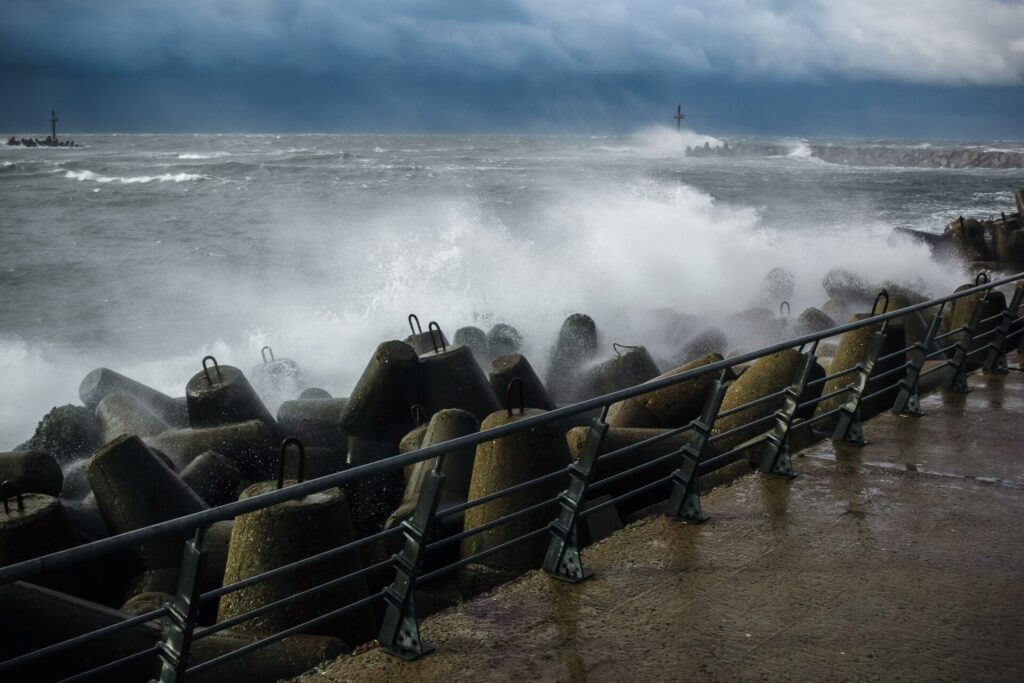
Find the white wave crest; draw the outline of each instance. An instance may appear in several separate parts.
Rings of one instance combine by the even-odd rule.
[[[189,173],[164,174],[148,176],[106,176],[87,170],[80,171],[66,171],[64,177],[70,179],[81,181],[89,180],[101,183],[142,184],[154,182],[172,182],[176,183],[211,179],[209,175]]]
[[[184,153],[178,154],[177,159],[182,160],[201,160],[217,158],[228,156],[230,156],[230,152],[213,152],[209,153]]]
[[[812,159],[812,151],[806,140],[799,140],[787,155],[789,157],[803,159]]]

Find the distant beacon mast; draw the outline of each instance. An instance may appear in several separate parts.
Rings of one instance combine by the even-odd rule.
[[[677,104],[677,111],[673,118],[677,121],[677,131],[681,129],[681,121],[685,119],[685,117],[682,112],[681,104]]]
[[[51,118],[50,120],[51,124],[52,136],[52,140],[55,144],[57,142],[56,129],[56,124],[59,120],[56,115],[55,110],[51,110]]]

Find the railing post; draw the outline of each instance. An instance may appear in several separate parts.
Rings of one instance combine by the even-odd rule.
[[[866,444],[863,434],[860,406],[861,398],[869,380],[876,361],[884,343],[888,320],[886,320],[874,334],[866,358],[859,364],[845,404],[841,406],[839,416],[832,436],[833,440],[859,445]]]
[[[427,538],[431,529],[440,498],[445,476],[440,472],[446,454],[441,454],[437,459],[434,466],[427,474],[422,485],[417,505],[411,518],[402,522],[405,544],[401,552],[393,556],[396,572],[395,581],[383,591],[387,606],[377,640],[385,652],[407,660],[413,660],[431,652],[435,648],[422,642],[419,631],[414,602],[415,585],[421,566]]]
[[[917,342],[910,352],[906,374],[899,384],[899,392],[891,410],[896,415],[902,415],[919,417],[925,415],[920,408],[919,378],[930,349],[934,345],[934,341],[941,323],[941,316],[946,303],[942,303],[930,322],[924,341]]]
[[[989,289],[976,303],[969,320],[956,344],[956,348],[952,364],[954,369],[942,388],[953,393],[969,393],[970,389],[966,381],[968,353],[970,349],[970,345],[981,319],[988,296]]]
[[[815,352],[818,344],[816,340],[809,351],[803,354],[803,359],[793,383],[785,390],[783,406],[775,412],[776,421],[772,429],[767,433],[759,464],[759,470],[765,474],[790,479],[797,477],[793,467],[788,442],[788,436],[794,416],[812,369],[816,362]]]
[[[592,420],[585,444],[578,459],[569,466],[570,481],[568,488],[559,495],[560,513],[551,527],[552,536],[543,565],[543,570],[555,578],[571,583],[576,583],[590,577],[591,573],[583,568],[578,541],[578,528],[580,508],[584,501],[594,468],[609,427],[605,420],[608,409],[606,405],[600,417]]]
[[[673,472],[671,479],[673,484],[666,511],[669,516],[682,522],[700,524],[708,519],[703,514],[700,502],[700,464],[703,452],[716,419],[726,390],[725,381],[725,369],[713,382],[699,418],[691,422],[694,432],[685,446],[679,451],[680,461],[679,468]]]
[[[1005,374],[1009,372],[1006,358],[1007,354],[1006,345],[1024,293],[1024,288],[1019,284],[1015,289],[1009,305],[1003,314],[1003,318],[997,331],[994,335],[988,346],[989,351],[983,365],[983,372],[990,373]]]
[[[170,626],[163,640],[158,644],[159,654],[162,661],[159,683],[176,683],[185,679],[189,653],[198,616],[200,597],[199,576],[208,553],[204,538],[208,527],[198,527],[192,539],[186,541],[178,578],[176,594],[173,602],[167,604]]]

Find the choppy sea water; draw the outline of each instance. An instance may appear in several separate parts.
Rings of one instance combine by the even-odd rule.
[[[0,149],[0,450],[28,439],[37,421],[52,405],[77,401],[77,383],[93,367],[107,366],[178,396],[206,353],[248,371],[264,344],[300,363],[309,383],[345,396],[380,340],[405,337],[407,314],[438,321],[450,336],[461,325],[509,322],[525,333],[526,352],[541,371],[562,318],[576,310],[592,314],[610,347],[611,342],[654,344],[648,311],[662,306],[711,317],[748,308],[768,270],[779,265],[796,273],[793,311],[825,301],[820,279],[829,268],[845,267],[871,280],[898,279],[917,282],[935,293],[950,291],[965,275],[932,262],[923,246],[886,244],[892,226],[938,231],[959,214],[985,216],[1013,208],[1012,191],[1024,186],[1024,170],[871,168],[832,165],[807,156],[807,141],[785,141],[789,154],[756,158],[687,158],[686,146],[720,142],[692,132],[658,128],[623,137],[254,135],[72,135],[83,149]],[[1021,143],[978,141],[976,147],[1021,150]],[[950,144],[873,140],[871,144],[915,146]]]

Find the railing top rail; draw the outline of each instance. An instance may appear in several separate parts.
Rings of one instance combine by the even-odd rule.
[[[897,318],[942,304],[1024,280],[1024,272],[982,284],[941,297],[778,343],[677,374],[660,378],[475,433],[310,480],[217,507],[201,511],[0,568],[0,586],[138,545],[163,536],[184,535],[198,528],[344,484],[348,481],[417,463],[457,449],[470,447],[514,433],[548,424],[663,388],[789,349]]]

